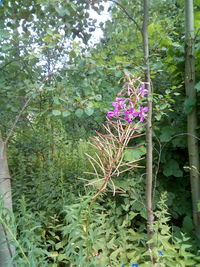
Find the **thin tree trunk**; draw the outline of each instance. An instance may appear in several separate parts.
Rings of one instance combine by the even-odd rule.
[[[146,198],[147,220],[147,230],[149,239],[151,238],[153,234],[152,227],[154,219],[152,205],[152,186],[153,178],[152,157],[152,95],[150,83],[150,78],[149,57],[149,50],[148,33],[147,29],[148,25],[149,9],[149,0],[143,0],[143,17],[144,15],[143,22],[142,32],[143,40],[144,58],[145,74],[145,78],[146,86],[149,92],[148,103],[148,114],[146,130],[147,155],[146,160]],[[149,247],[152,248],[152,246]]]
[[[147,27],[148,29],[149,7],[149,0],[143,0],[143,24],[141,29],[140,27],[136,20],[132,18],[132,17],[124,7],[116,1],[115,0],[111,0],[109,1],[113,2],[120,7],[125,14],[130,20],[134,22],[138,30],[141,32],[143,40],[144,59],[145,75],[146,88],[149,92],[148,105],[148,114],[146,130],[147,155],[146,160],[146,199],[147,221],[147,229],[149,240],[153,236],[153,232],[152,228],[154,220],[153,210],[152,205],[152,200],[153,196],[152,191],[153,185],[152,187],[153,181],[153,162],[152,139],[152,94],[150,82],[150,78],[149,55],[149,49],[148,34]],[[152,244],[149,244],[149,249],[152,250],[153,246]],[[152,259],[153,261],[153,257],[152,255]]]
[[[6,146],[4,141],[2,140],[1,133],[0,134],[0,196],[2,197],[3,201],[3,207],[11,211],[12,211],[12,201],[11,188],[10,177],[7,160],[6,150]],[[13,255],[14,251],[14,247],[9,244],[10,235],[5,228],[5,227],[6,226],[1,223],[0,224],[0,267],[7,267]],[[7,218],[5,213],[5,218],[1,218],[3,219]]]
[[[197,119],[196,108],[195,103],[193,109],[187,116],[188,149],[190,170],[190,178],[192,198],[193,212],[193,218],[197,237],[200,241],[200,212],[198,212],[198,203],[200,200],[200,189],[199,166],[199,161],[198,140],[193,136],[196,136]],[[193,0],[185,0],[185,26],[186,30],[185,39],[186,50],[185,67],[185,83],[186,97],[192,101],[196,102],[195,77],[195,60],[194,47],[195,43],[194,36],[194,17],[193,4]]]

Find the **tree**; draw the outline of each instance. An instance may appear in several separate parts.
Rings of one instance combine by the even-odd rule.
[[[12,200],[10,174],[9,172],[7,160],[6,145],[2,138],[1,131],[0,134],[0,190],[0,194],[2,197],[1,202],[2,200],[4,208],[9,210],[12,211]],[[0,220],[0,266],[3,267],[8,266],[9,263],[14,253],[14,248],[13,246],[9,244],[10,240],[10,235],[6,228],[6,224],[5,226]],[[7,217],[6,212],[3,211],[5,217],[6,215]]]
[[[190,172],[190,179],[192,196],[193,216],[196,233],[196,237],[200,240],[200,213],[198,209],[198,204],[200,200],[200,188],[199,165],[199,158],[198,141],[196,138],[197,120],[196,103],[197,97],[196,99],[195,78],[195,59],[194,48],[195,44],[194,31],[194,21],[193,0],[185,0],[185,45],[186,49],[185,62],[185,84],[186,98],[185,103],[186,107],[191,107],[186,110],[187,114],[187,131],[188,139],[187,137],[188,145],[188,149]]]
[[[0,13],[1,17],[0,22],[1,43],[0,52],[0,69],[3,74],[0,78],[1,82],[1,95],[0,99],[1,107],[0,113],[1,117],[0,136],[0,181],[1,189],[0,193],[3,200],[4,207],[12,212],[12,202],[11,185],[6,152],[9,138],[21,116],[25,106],[31,95],[36,95],[36,101],[41,102],[39,94],[35,89],[37,84],[42,80],[45,85],[49,86],[48,81],[52,80],[57,64],[66,60],[71,42],[77,37],[86,44],[91,36],[91,32],[95,30],[95,21],[89,17],[88,9],[92,6],[88,1],[77,1],[74,3],[71,1],[45,1],[41,0],[15,1],[11,0],[0,3]],[[13,255],[14,250],[9,243],[9,233],[0,221],[0,266],[5,267],[8,263]],[[103,6],[96,6],[96,2],[92,7],[99,13]],[[33,107],[35,113],[40,113],[41,109]],[[13,125],[13,116],[17,118]],[[52,96],[48,102],[52,102]],[[11,127],[11,131],[7,130]],[[45,108],[50,104],[48,103]]]
[[[144,0],[143,3],[144,10],[143,13],[144,18],[143,19],[143,25],[142,32],[143,42],[144,56],[145,76],[145,80],[148,92],[149,92],[148,105],[148,115],[146,129],[146,139],[147,147],[146,168],[146,198],[147,220],[147,231],[150,239],[152,237],[153,233],[152,227],[154,221],[152,204],[153,198],[152,190],[153,186],[153,158],[152,137],[152,98],[150,73],[149,60],[149,49],[148,32],[147,28],[148,28],[149,6],[149,0]],[[152,248],[151,244],[148,248]]]

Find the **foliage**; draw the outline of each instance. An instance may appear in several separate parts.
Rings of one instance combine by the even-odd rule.
[[[13,243],[16,247],[16,255],[13,260],[17,266],[86,266],[109,266],[113,267],[137,263],[141,266],[151,266],[149,252],[146,243],[146,212],[144,202],[144,169],[139,169],[123,173],[114,180],[115,187],[123,190],[113,197],[112,192],[104,192],[97,200],[92,202],[96,189],[85,187],[85,180],[93,181],[83,172],[94,172],[84,153],[95,155],[96,149],[87,144],[88,138],[97,136],[95,131],[102,132],[102,124],[116,94],[124,84],[122,78],[125,74],[140,76],[144,69],[140,30],[142,18],[141,1],[118,0],[119,4],[126,9],[135,21],[129,19],[120,6],[111,1],[110,8],[110,18],[105,25],[101,25],[104,35],[100,42],[91,47],[87,45],[92,33],[98,25],[90,16],[90,7],[100,13],[103,9],[104,1],[68,1],[40,0],[16,1],[10,0],[0,2],[0,37],[1,41],[0,56],[0,107],[0,129],[6,138],[16,116],[30,96],[30,104],[21,116],[8,147],[9,164],[12,177],[12,184],[14,212],[5,216],[6,211],[0,206],[0,221],[13,235]],[[154,250],[155,266],[196,266],[200,264],[198,248],[194,238],[194,227],[192,221],[191,196],[189,181],[186,136],[186,115],[191,112],[195,103],[184,99],[184,44],[183,1],[167,0],[151,0],[149,33],[150,45],[150,64],[153,90],[154,114],[154,158],[155,182],[154,186],[155,234],[152,241],[156,244]],[[198,28],[200,23],[199,8],[199,0],[195,0],[196,65],[197,73],[196,88],[199,99],[200,41]],[[124,157],[126,163],[138,160],[146,154],[142,139],[138,138],[138,144],[133,139],[129,145],[136,148],[126,150]],[[197,111],[199,114],[199,101],[197,101]]]
[[[100,198],[94,204],[90,195],[77,198],[72,204],[64,204],[59,214],[55,214],[47,219],[46,215],[38,212],[30,213],[27,209],[27,205],[24,197],[21,197],[17,219],[18,223],[17,227],[19,232],[18,241],[14,240],[17,250],[14,262],[21,266],[34,266],[41,264],[44,266],[58,266],[74,264],[76,266],[108,266],[112,267],[116,266],[127,265],[136,262],[141,266],[151,266],[152,264],[149,260],[147,247],[145,246],[146,238],[145,228],[141,224],[142,213],[140,203],[137,199],[140,193],[136,178],[132,183],[129,182],[129,192],[115,198],[111,196]],[[150,242],[154,240],[155,246],[154,250],[156,262],[153,266],[171,266],[172,264],[176,266],[198,266],[200,263],[200,256],[193,254],[192,241],[186,236],[182,234],[179,237],[173,234],[171,228],[168,224],[169,220],[169,215],[166,204],[166,192],[158,204],[154,226],[155,234]],[[15,224],[12,224],[12,229],[16,229]],[[7,221],[5,225],[11,225]]]

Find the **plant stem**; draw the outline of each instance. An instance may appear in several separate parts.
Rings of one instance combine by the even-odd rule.
[[[199,159],[198,140],[193,136],[196,136],[197,121],[196,106],[196,100],[195,77],[195,56],[194,51],[195,47],[194,30],[194,17],[193,4],[193,0],[185,0],[185,26],[186,34],[185,45],[186,49],[185,68],[185,85],[186,95],[187,99],[193,101],[194,105],[192,110],[187,116],[187,125],[188,139],[187,137],[188,145],[188,150],[190,170],[190,178],[192,198],[193,212],[193,218],[196,232],[196,236],[200,241],[200,213],[198,210],[198,203],[200,200],[200,189],[199,166]]]
[[[154,219],[152,205],[152,186],[153,178],[152,157],[152,95],[150,83],[150,77],[149,56],[149,48],[148,33],[147,29],[148,25],[149,9],[149,0],[143,0],[143,26],[142,30],[143,42],[144,57],[145,75],[145,82],[148,92],[149,97],[148,98],[148,113],[146,129],[146,139],[147,147],[146,168],[146,198],[147,220],[147,229],[148,237],[150,240],[153,234],[152,228]],[[152,244],[149,244],[149,249],[152,250]]]

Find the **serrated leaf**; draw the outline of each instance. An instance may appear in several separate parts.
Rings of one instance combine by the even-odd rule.
[[[110,259],[115,260],[116,260],[116,259],[118,255],[122,250],[122,248],[119,248],[117,249],[113,252],[111,253],[110,258]]]

